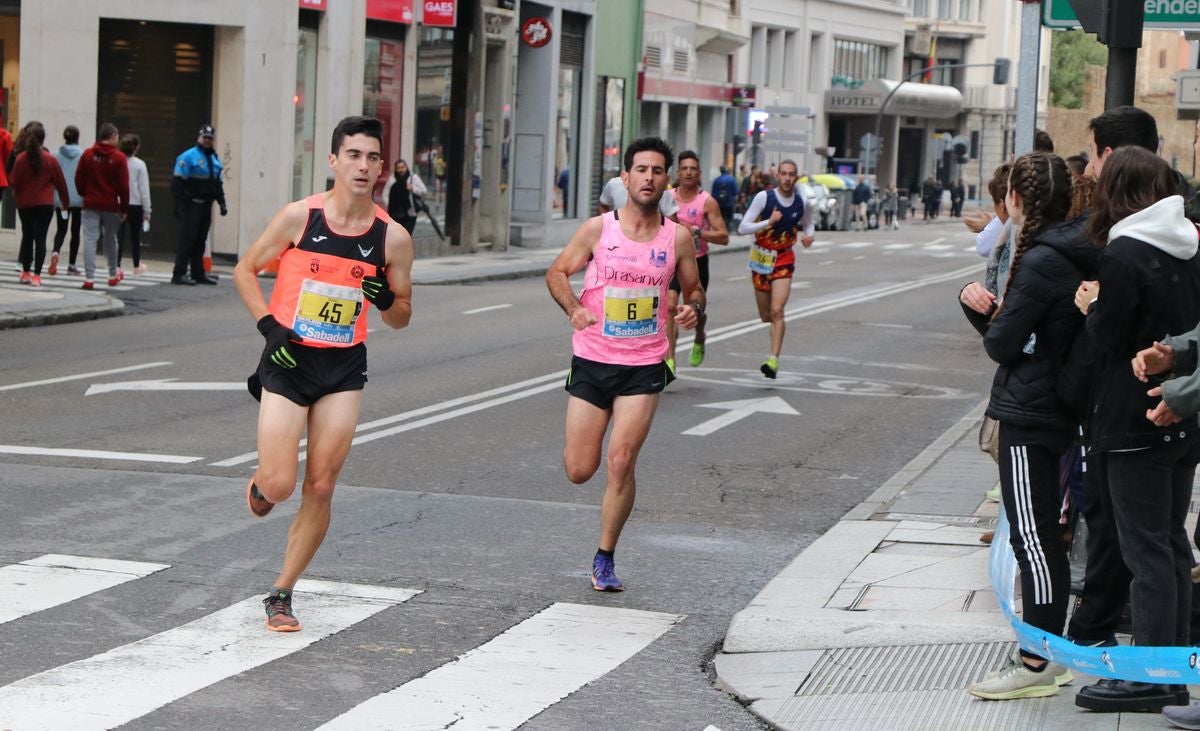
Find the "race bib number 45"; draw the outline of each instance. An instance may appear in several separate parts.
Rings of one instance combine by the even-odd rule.
[[[363,293],[361,289],[336,285],[305,279],[301,286],[293,328],[301,337],[323,342],[348,345],[353,343],[355,324],[362,310]]]
[[[603,334],[610,337],[627,338],[658,334],[659,289],[654,287],[640,288],[623,288],[610,286],[605,288]]]
[[[752,245],[748,264],[748,268],[753,272],[760,274],[767,275],[771,274],[774,269],[778,253],[777,251],[763,248],[757,245]]]

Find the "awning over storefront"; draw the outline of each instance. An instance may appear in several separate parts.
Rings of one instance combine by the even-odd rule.
[[[866,83],[858,89],[834,89],[826,92],[824,112],[832,114],[877,114],[884,100],[898,86],[902,87],[889,100],[885,113],[889,115],[931,118],[937,119],[954,117],[961,111],[963,103],[962,93],[956,87],[912,82],[899,82],[881,79],[877,79]]]

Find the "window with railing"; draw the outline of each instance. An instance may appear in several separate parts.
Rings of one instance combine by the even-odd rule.
[[[868,81],[886,76],[890,49],[884,46],[865,42],[842,39],[834,39],[834,55],[831,84],[833,88],[857,88]]]

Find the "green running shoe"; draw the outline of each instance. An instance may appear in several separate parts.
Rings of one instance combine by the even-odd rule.
[[[705,353],[705,345],[702,343],[694,343],[692,347],[689,359],[689,363],[691,367],[697,367],[701,365],[704,359]]]
[[[665,358],[665,363],[670,372],[672,376],[676,376],[676,364],[674,358]]]
[[[767,359],[760,367],[760,371],[769,379],[775,379],[778,371],[778,361],[776,357],[772,356]]]

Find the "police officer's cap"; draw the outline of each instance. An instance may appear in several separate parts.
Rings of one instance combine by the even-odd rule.
[[[198,135],[204,137],[215,138],[215,132],[214,128],[210,125],[207,124],[200,128]]]

